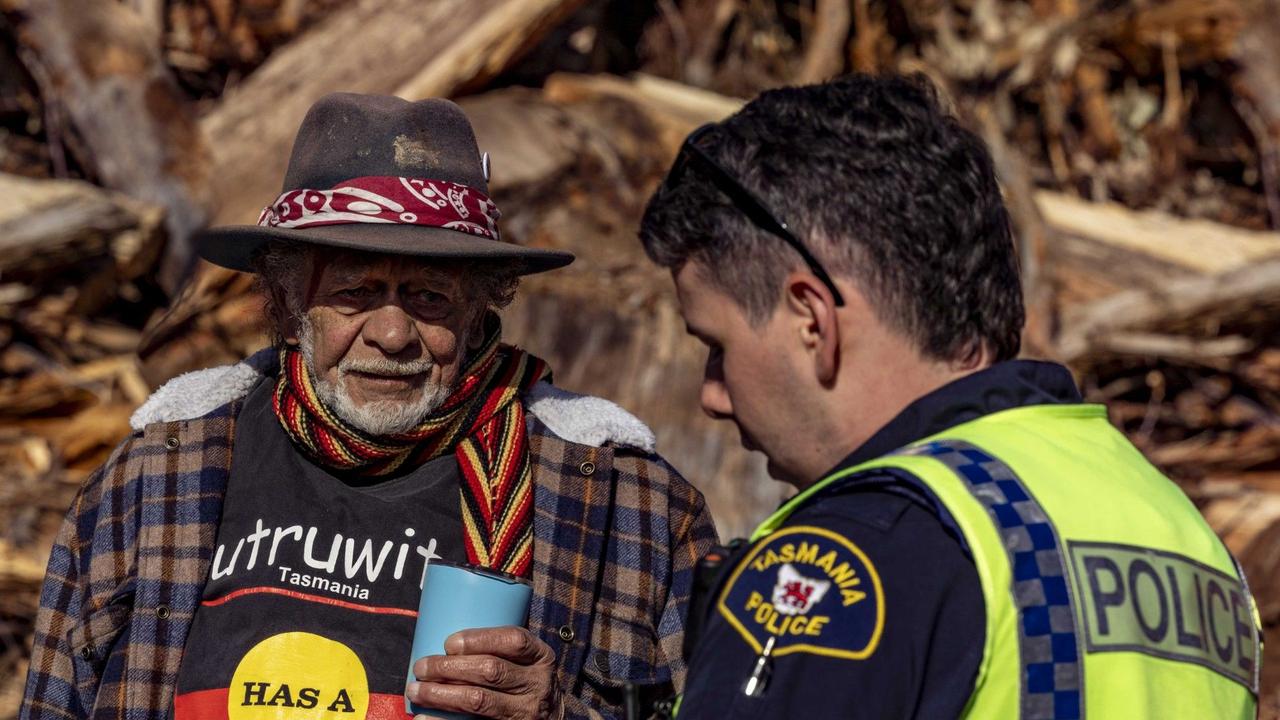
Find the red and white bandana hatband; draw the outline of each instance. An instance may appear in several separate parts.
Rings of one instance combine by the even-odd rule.
[[[279,196],[273,204],[264,209],[258,221],[258,226],[296,229],[330,225],[366,223],[375,224],[406,224],[450,229],[496,240],[500,239],[497,223],[501,212],[488,196],[472,187],[447,181],[387,176],[368,176],[345,180],[326,190],[302,189],[288,191]]]

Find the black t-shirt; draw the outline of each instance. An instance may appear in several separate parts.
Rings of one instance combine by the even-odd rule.
[[[189,634],[178,679],[174,718],[404,718],[404,689],[422,577],[430,559],[465,560],[460,514],[459,471],[453,455],[443,456],[402,475],[372,483],[363,478],[339,476],[311,462],[296,449],[278,422],[271,405],[272,383],[266,381],[249,395],[237,420],[231,474],[208,579]]]

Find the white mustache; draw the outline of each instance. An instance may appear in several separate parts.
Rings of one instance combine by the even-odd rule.
[[[354,372],[395,377],[411,376],[425,373],[431,370],[436,364],[429,358],[421,358],[409,361],[396,361],[383,358],[379,359],[355,360],[342,360],[337,367],[340,373]]]

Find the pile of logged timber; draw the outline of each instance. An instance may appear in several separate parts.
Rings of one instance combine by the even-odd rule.
[[[0,679],[0,717],[14,706],[15,674],[24,657],[49,541],[78,486],[128,432],[128,415],[151,391],[140,375],[135,351],[144,325],[159,295],[151,281],[162,250],[162,214],[158,209],[79,181],[38,180],[0,174],[0,194],[8,200],[0,212],[0,510]]]
[[[645,76],[551,74],[539,89],[506,86],[460,99],[494,165],[492,193],[504,212],[504,233],[524,244],[571,249],[580,259],[564,271],[530,278],[505,316],[508,336],[550,360],[560,385],[616,399],[655,427],[664,453],[705,491],[723,533],[742,534],[783,496],[783,487],[766,481],[761,460],[739,448],[736,430],[707,420],[694,405],[703,360],[699,346],[684,335],[666,275],[644,261],[633,233],[644,203],[690,128],[733,112],[742,102],[689,84],[747,95],[764,86],[852,69],[923,69],[955,98],[958,111],[993,147],[1023,244],[1033,313],[1027,344],[1033,354],[1069,361],[1091,399],[1108,403],[1114,421],[1157,463],[1180,482],[1251,573],[1275,653],[1280,618],[1280,278],[1280,235],[1246,227],[1280,226],[1274,198],[1280,179],[1280,89],[1273,93],[1275,44],[1257,41],[1280,15],[1256,10],[1272,0],[1181,0],[1126,9],[1088,2],[972,3],[900,2],[904,17],[889,23],[874,2],[817,2],[802,43],[762,4],[715,0],[673,1],[645,30],[649,69],[684,82]],[[86,7],[75,0],[0,0],[45,97],[45,123],[61,127],[61,140],[39,136],[99,184],[134,200],[82,183],[0,178],[0,193],[16,199],[0,216],[0,719],[15,707],[47,543],[75,488],[127,431],[127,417],[150,389],[181,372],[237,360],[265,343],[251,278],[204,265],[172,302],[166,300],[191,257],[190,230],[205,223],[249,222],[277,190],[292,134],[311,101],[332,90],[393,93],[412,98],[477,92],[576,11],[601,6],[588,0],[464,1],[129,0]],[[1228,60],[1239,68],[1230,81],[1256,153],[1197,156],[1222,149],[1203,136],[1172,142],[1196,108],[1188,97],[1210,91],[1202,67]],[[1261,178],[1259,193],[1197,174],[1212,163]],[[1280,658],[1268,664],[1265,718],[1277,711]],[[1151,111],[1153,77],[1169,101]],[[1078,193],[1127,203],[1083,201]]]

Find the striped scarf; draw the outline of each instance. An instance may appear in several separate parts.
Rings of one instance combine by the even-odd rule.
[[[319,401],[308,365],[298,350],[291,348],[282,352],[280,377],[273,397],[276,415],[294,444],[317,463],[336,470],[371,476],[388,475],[454,452],[461,472],[461,505],[465,546],[470,563],[527,578],[531,570],[533,497],[524,409],[519,396],[551,373],[544,361],[519,349],[499,343],[500,325],[495,315],[486,324],[486,344],[462,374],[460,382],[445,402],[415,429],[393,436],[372,437],[346,424]]]

